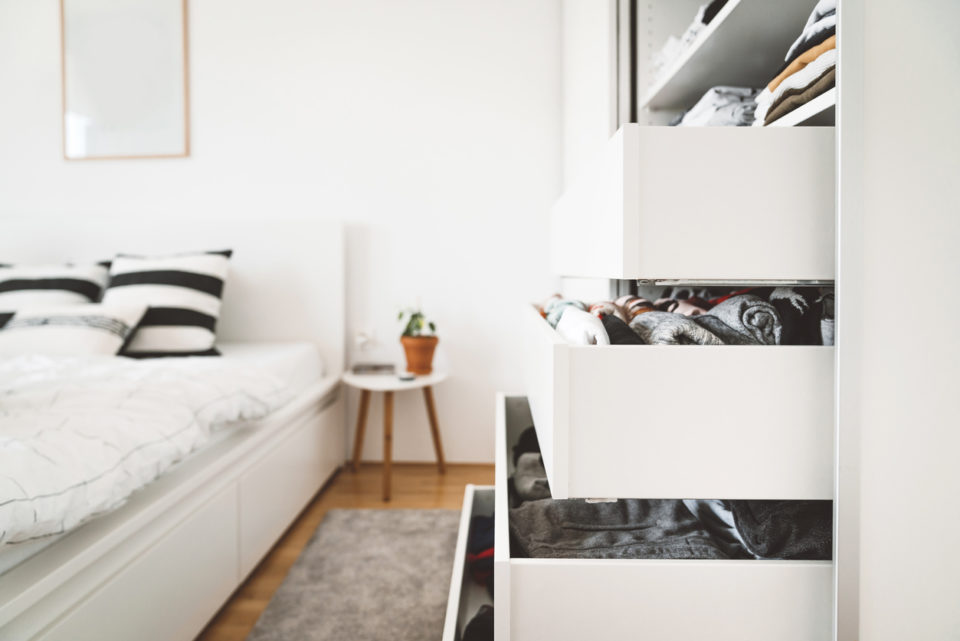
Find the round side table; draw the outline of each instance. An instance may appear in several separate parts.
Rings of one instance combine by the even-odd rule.
[[[418,376],[413,381],[402,381],[394,374],[359,374],[347,373],[343,375],[343,382],[347,385],[358,389],[361,393],[356,429],[352,465],[353,471],[357,470],[361,455],[365,433],[366,421],[371,392],[380,392],[384,393],[383,404],[384,436],[383,455],[383,501],[389,501],[391,497],[391,478],[393,423],[393,393],[422,388],[427,411],[439,472],[444,473],[446,469],[432,390],[432,386],[441,382],[448,378],[446,373],[435,372],[428,375]]]

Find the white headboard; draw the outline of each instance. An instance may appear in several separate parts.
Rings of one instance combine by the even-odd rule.
[[[217,332],[220,339],[266,341],[301,340],[314,342],[320,347],[328,374],[338,374],[343,370],[345,339],[345,281],[344,230],[341,222],[325,220],[192,220],[140,221],[134,216],[123,218],[71,219],[67,216],[56,218],[0,218],[0,263],[54,263],[110,260],[116,253],[159,254],[201,250],[234,249],[230,275],[225,286],[222,312]]]

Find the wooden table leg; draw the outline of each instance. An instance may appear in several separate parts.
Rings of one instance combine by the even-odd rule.
[[[369,390],[361,390],[356,428],[355,432],[354,453],[352,463],[352,468],[355,473],[358,469],[358,467],[361,457],[364,440],[367,415],[371,393]]]
[[[391,474],[392,452],[393,410],[393,391],[386,391],[384,395],[384,404],[383,408],[384,416],[384,436],[383,455],[384,459],[383,468],[383,501],[389,501],[391,497]]]
[[[426,404],[430,425],[434,447],[437,459],[438,467],[440,473],[445,473],[446,469],[437,417],[433,397],[431,386],[424,386],[423,391]]]

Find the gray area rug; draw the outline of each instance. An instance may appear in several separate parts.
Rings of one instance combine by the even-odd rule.
[[[329,640],[382,641],[437,641],[441,638],[460,515],[455,510],[330,510],[323,520],[256,624],[247,641],[325,641]]]

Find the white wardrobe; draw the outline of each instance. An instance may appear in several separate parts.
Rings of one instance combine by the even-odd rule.
[[[662,126],[711,86],[721,84],[764,85],[771,55],[794,37],[816,0],[730,0],[684,54],[655,75],[650,64],[667,35],[681,33],[703,0],[563,0],[562,25],[565,184],[549,229],[553,270],[581,291],[609,294],[611,282],[837,285],[837,346],[705,347],[612,346],[604,349],[566,344],[531,307],[520,314],[527,349],[516,357],[526,372],[525,396],[498,398],[496,487],[468,488],[444,638],[453,641],[482,603],[494,604],[496,640],[607,638],[657,640],[817,641],[960,640],[960,562],[952,547],[960,538],[960,343],[950,324],[960,306],[952,288],[960,274],[960,200],[952,186],[960,176],[960,126],[952,113],[960,87],[960,1],[839,0],[837,88],[773,126],[758,128],[670,128]],[[828,499],[834,503],[833,561],[694,561],[539,559],[512,558],[507,523],[507,480],[514,471],[509,450],[530,423],[535,424],[553,497],[720,497],[758,499]],[[471,582],[464,563],[470,516],[496,514],[494,597]],[[667,411],[693,399],[707,407],[746,393],[769,420],[741,416],[704,423],[673,421]],[[624,399],[634,397],[648,409],[644,426],[637,423]]]

